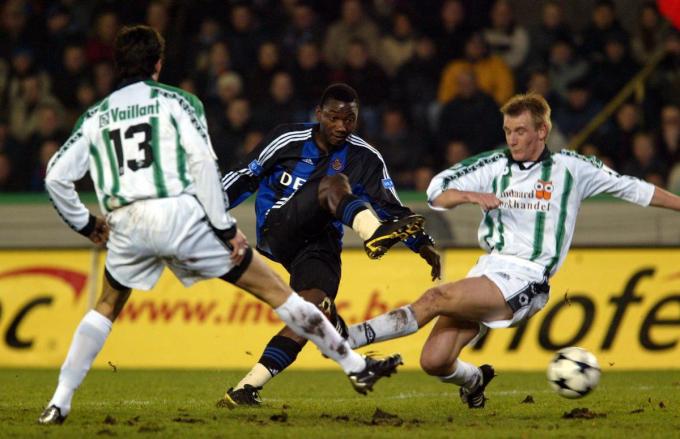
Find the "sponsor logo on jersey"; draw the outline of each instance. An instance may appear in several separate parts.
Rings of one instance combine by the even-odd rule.
[[[552,182],[548,181],[544,181],[539,179],[534,186],[535,192],[535,196],[537,199],[550,200],[554,189]]]
[[[111,122],[117,122],[150,115],[158,115],[160,112],[160,105],[158,100],[156,100],[155,104],[143,105],[139,105],[137,104],[128,106],[124,108],[112,108],[108,111],[100,116],[99,122],[101,127],[108,125]]]
[[[304,184],[308,180],[298,177],[294,176],[289,173],[284,171],[281,175],[279,182],[284,186],[291,187],[296,190]]]
[[[393,179],[387,178],[383,179],[382,180],[382,184],[385,189],[390,189],[394,188],[394,184],[392,180]]]

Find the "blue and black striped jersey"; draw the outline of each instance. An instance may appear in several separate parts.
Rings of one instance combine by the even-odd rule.
[[[269,210],[276,205],[282,205],[301,187],[308,181],[328,175],[343,173],[348,177],[353,193],[368,202],[381,219],[396,219],[413,213],[400,201],[381,154],[372,146],[358,136],[351,134],[343,145],[328,153],[318,148],[313,138],[313,134],[319,127],[318,123],[306,123],[302,124],[283,124],[272,130],[246,158],[241,165],[227,172],[221,181],[229,201],[229,208],[233,208],[257,191],[256,204],[257,236],[260,243],[263,224]],[[337,220],[334,225],[342,235],[342,224]],[[406,244],[415,249],[417,238]]]

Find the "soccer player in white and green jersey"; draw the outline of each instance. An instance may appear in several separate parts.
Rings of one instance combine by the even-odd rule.
[[[186,287],[202,279],[219,278],[245,289],[274,308],[278,317],[299,335],[313,341],[324,354],[339,363],[358,392],[365,393],[382,377],[391,375],[401,361],[399,354],[380,360],[361,356],[351,349],[317,307],[294,292],[248,247],[245,237],[236,227],[236,222],[227,212],[215,156],[209,138],[202,104],[195,96],[157,82],[161,68],[164,42],[159,33],[146,25],[123,28],[115,40],[114,57],[120,82],[118,89],[86,112],[80,119],[70,137],[49,162],[45,184],[55,208],[67,224],[96,244],[107,244],[108,251],[101,295],[94,309],[87,313],[76,330],[60,374],[57,389],[38,421],[42,424],[61,424],[69,413],[74,392],[82,382],[109,334],[113,323],[131,294],[131,289],[149,290],[155,285],[166,265]],[[107,219],[92,215],[79,199],[73,184],[89,171],[95,184],[100,207]]]
[[[434,318],[439,317],[422,351],[420,362],[425,372],[446,382],[459,385],[462,400],[472,408],[485,407],[484,389],[495,374],[491,365],[474,366],[459,359],[460,350],[490,328],[503,328],[520,324],[545,306],[549,293],[549,280],[559,268],[568,252],[581,202],[588,197],[604,193],[644,206],[649,205],[680,210],[680,197],[638,179],[617,174],[597,160],[566,150],[553,154],[546,148],[545,141],[551,129],[550,108],[541,96],[534,94],[513,96],[502,108],[507,148],[491,151],[466,160],[436,175],[427,190],[429,203],[434,210],[450,209],[465,203],[478,204],[482,209],[483,215],[478,234],[480,245],[486,252],[464,279],[432,288],[411,304],[349,328],[350,344],[355,347],[406,335],[416,331]]]

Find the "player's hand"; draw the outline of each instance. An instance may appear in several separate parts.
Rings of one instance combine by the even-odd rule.
[[[501,201],[497,198],[495,194],[489,193],[485,193],[473,192],[468,194],[469,202],[477,204],[486,212],[497,208],[501,206]]]
[[[238,228],[234,237],[230,240],[228,244],[231,250],[231,256],[230,256],[232,263],[236,266],[240,265],[243,261],[245,257],[248,246],[247,238]]]
[[[108,240],[109,236],[109,227],[104,217],[96,216],[95,219],[95,226],[92,232],[88,235],[88,239],[98,246],[104,246]]]
[[[432,280],[441,279],[441,265],[440,256],[437,252],[432,245],[426,244],[428,245],[422,245],[419,251],[420,256],[431,266],[431,272]]]

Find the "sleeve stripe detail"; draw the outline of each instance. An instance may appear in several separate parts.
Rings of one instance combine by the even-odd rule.
[[[306,130],[289,132],[281,135],[275,139],[267,146],[263,150],[258,157],[257,161],[261,165],[269,159],[280,149],[284,147],[288,144],[294,141],[306,140],[311,137],[311,128]],[[230,172],[225,175],[222,180],[223,187],[225,190],[229,187],[242,175],[253,175],[248,166],[239,170]]]
[[[261,165],[270,158],[276,151],[292,141],[297,140],[305,140],[311,136],[312,128],[305,130],[288,132],[281,135],[272,141],[268,146],[263,149],[258,158],[258,161]]]
[[[383,179],[390,179],[384,159],[378,151],[364,140],[357,136],[352,134],[349,138],[350,143],[354,144],[354,145],[363,147],[374,153],[378,158],[381,162],[383,166]],[[388,189],[394,196],[400,205],[404,206],[403,205],[394,187]]]

